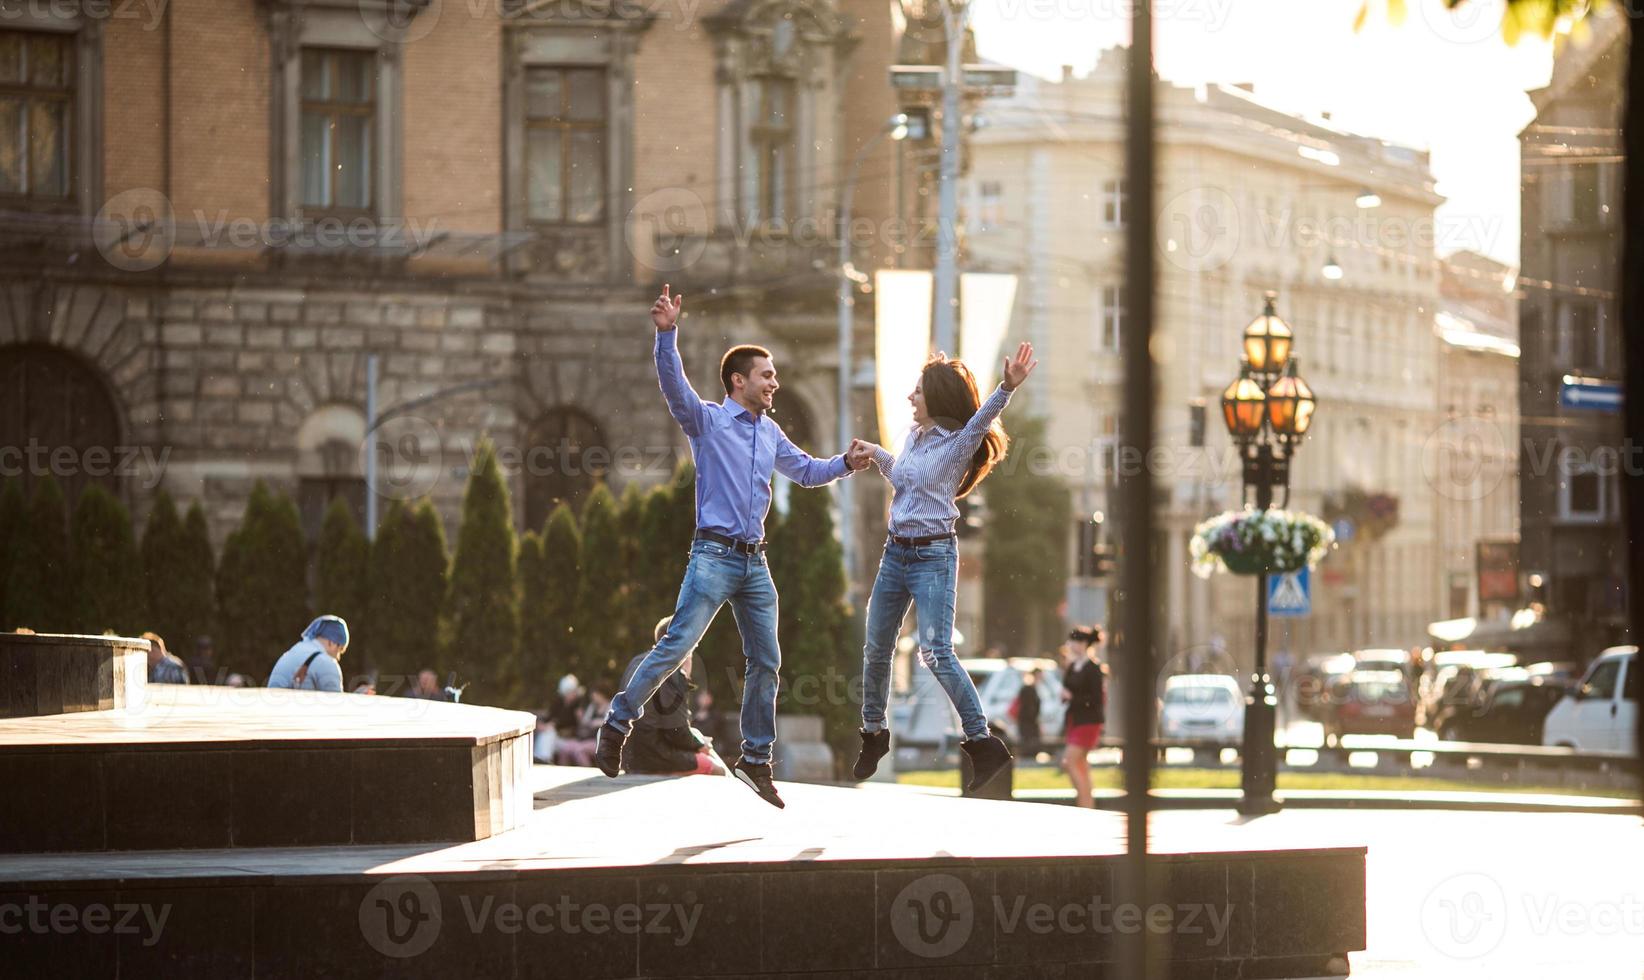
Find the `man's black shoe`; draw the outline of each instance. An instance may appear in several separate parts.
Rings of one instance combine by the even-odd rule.
[[[731,768],[734,776],[751,789],[763,800],[780,809],[786,807],[771,781],[771,765],[750,763],[740,757]]]
[[[888,753],[890,745],[890,733],[888,729],[883,729],[877,732],[860,732],[862,742],[859,756],[852,771],[856,780],[866,780],[875,774],[879,761]]]
[[[965,788],[965,793],[976,793],[996,776],[1014,759],[1003,741],[996,736],[990,735],[984,738],[961,742],[961,749],[971,758],[972,778]]]
[[[605,776],[614,778],[618,776],[621,768],[621,754],[626,735],[609,724],[605,724],[598,729],[596,737],[595,764]]]

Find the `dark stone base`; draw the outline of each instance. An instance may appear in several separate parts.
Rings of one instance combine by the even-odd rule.
[[[6,937],[6,966],[20,975],[199,978],[278,977],[721,977],[854,976],[1120,979],[1113,883],[1118,856],[1069,858],[815,862],[437,874],[296,876],[276,882],[238,874],[150,883],[134,879],[0,885],[0,907],[13,902],[25,909],[22,934]],[[1363,848],[1313,851],[1158,856],[1157,938],[1172,978],[1306,977],[1345,972],[1347,951],[1365,948]],[[123,931],[94,933],[78,926],[101,906]],[[45,929],[30,928],[29,907],[47,909]]]
[[[0,718],[16,718],[80,712],[118,710],[141,700],[146,689],[148,644],[146,640],[107,636],[0,633]]]
[[[531,715],[497,709],[396,698],[275,690],[153,685],[142,708],[0,721],[0,854],[382,844],[479,840],[519,826],[530,816]]]

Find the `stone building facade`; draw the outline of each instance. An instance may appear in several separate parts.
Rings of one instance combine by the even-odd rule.
[[[704,397],[719,398],[718,357],[732,340],[770,346],[784,381],[776,416],[797,443],[821,456],[837,450],[832,214],[842,165],[894,109],[884,75],[895,44],[888,10],[859,0],[732,0],[725,2],[406,3],[401,0],[174,0],[151,15],[133,5],[44,5],[0,24],[0,110],[19,105],[28,125],[0,157],[0,446],[62,450],[56,461],[9,467],[27,482],[48,469],[72,484],[109,483],[142,515],[157,489],[206,504],[217,541],[232,529],[256,480],[294,495],[311,527],[336,495],[365,511],[365,458],[378,454],[378,498],[432,496],[453,533],[471,449],[485,436],[501,449],[520,522],[538,526],[555,500],[579,501],[599,474],[614,486],[663,479],[686,448],[657,393],[646,308],[663,280],[687,296],[682,341],[688,373]],[[857,187],[856,213],[883,224],[891,195],[888,149],[881,150]],[[366,438],[370,364],[382,426]],[[125,446],[137,450],[123,469],[91,462]],[[871,322],[861,317],[857,350],[871,350]]]
[[[1527,602],[1543,611],[1564,640],[1562,655],[1583,662],[1624,637],[1626,625],[1627,544],[1620,494],[1622,465],[1637,466],[1636,447],[1624,447],[1619,402],[1590,397],[1619,384],[1624,359],[1619,311],[1622,165],[1619,132],[1629,30],[1622,12],[1605,7],[1588,19],[1588,37],[1561,43],[1548,85],[1530,93],[1537,115],[1521,134],[1522,212],[1520,327],[1523,351],[1520,366],[1522,504],[1520,560]]]
[[[1277,291],[1277,311],[1293,328],[1300,372],[1315,391],[1319,407],[1291,471],[1289,505],[1331,520],[1348,520],[1357,532],[1313,574],[1311,615],[1275,621],[1269,650],[1295,654],[1420,643],[1440,603],[1434,559],[1437,495],[1422,473],[1421,448],[1435,427],[1438,344],[1432,325],[1438,293],[1433,213],[1438,203],[1427,154],[1277,111],[1242,86],[1194,88],[1159,82],[1156,351],[1159,363],[1154,470],[1162,631],[1179,668],[1224,653],[1248,669],[1255,612],[1248,581],[1231,576],[1201,581],[1189,571],[1188,541],[1199,520],[1241,505],[1241,474],[1220,411],[1219,397],[1238,374],[1242,331],[1262,310],[1265,291]],[[1020,412],[1047,414],[1057,469],[1072,490],[1078,522],[1101,512],[1111,535],[1119,464],[1117,455],[1122,376],[1119,340],[1128,307],[1123,253],[1130,200],[1124,182],[1124,51],[1112,48],[1082,77],[1068,67],[1058,81],[1024,80],[1014,97],[989,104],[998,125],[976,134],[971,176],[970,251],[984,267],[1020,272],[1017,314],[1045,363]],[[1067,601],[1073,618],[1104,619],[1113,579],[1074,575]],[[1366,189],[1380,197],[1374,208],[1356,206]]]

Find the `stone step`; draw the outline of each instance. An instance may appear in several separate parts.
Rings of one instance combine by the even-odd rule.
[[[368,844],[479,840],[517,827],[530,812],[531,798],[525,783],[535,719],[529,713],[416,699],[302,691],[156,684],[124,708],[0,720],[0,853],[23,853]]]
[[[0,633],[0,719],[8,718],[121,709],[140,700],[146,686],[148,642],[140,639],[108,636]]]

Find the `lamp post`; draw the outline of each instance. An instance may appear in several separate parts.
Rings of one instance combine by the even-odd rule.
[[[852,287],[856,281],[866,281],[866,276],[854,269],[851,260],[851,216],[855,186],[862,164],[884,138],[902,141],[909,133],[908,115],[900,113],[889,118],[883,127],[856,152],[841,188],[838,215],[838,243],[836,298],[838,375],[837,384],[837,445],[841,454],[848,448],[853,415],[851,408],[853,345]],[[840,536],[848,591],[854,596],[854,508],[849,483],[840,482],[838,499]]]
[[[1316,402],[1309,386],[1297,373],[1291,327],[1275,313],[1276,293],[1267,292],[1263,312],[1245,328],[1240,376],[1222,393],[1223,419],[1241,457],[1243,494],[1259,511],[1273,507],[1275,487],[1282,491],[1282,502],[1288,505],[1290,461],[1309,428]],[[1276,720],[1276,693],[1266,665],[1268,575],[1258,574],[1254,668],[1247,697],[1241,753],[1242,797],[1237,809],[1244,815],[1274,813],[1279,807],[1273,795],[1276,778],[1275,724]]]

